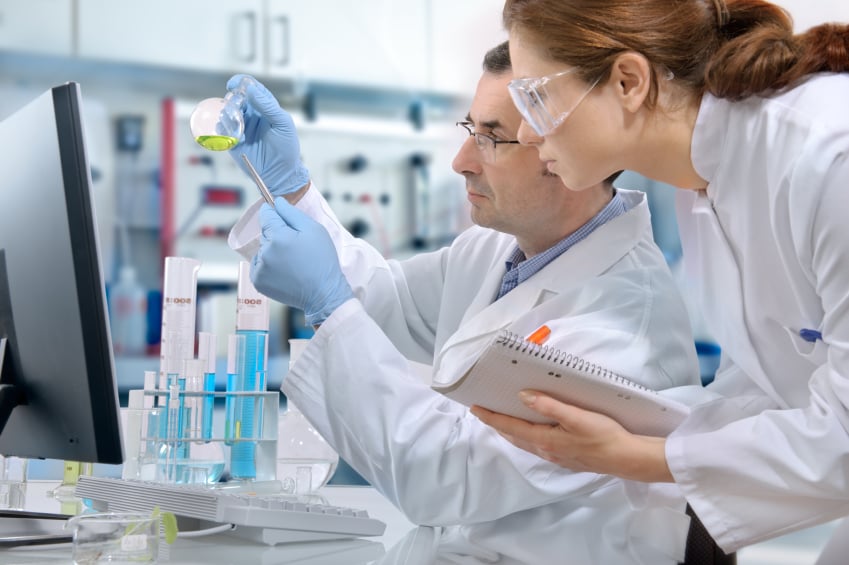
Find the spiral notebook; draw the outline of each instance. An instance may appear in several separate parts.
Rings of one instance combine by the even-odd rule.
[[[435,390],[467,406],[476,405],[537,423],[553,422],[526,407],[517,396],[519,391],[525,389],[538,390],[567,403],[608,415],[634,433],[656,436],[667,436],[690,412],[687,406],[675,400],[659,395],[656,391],[634,382],[604,367],[567,352],[547,346],[535,344],[505,329],[500,333],[466,374],[454,382],[432,386]]]

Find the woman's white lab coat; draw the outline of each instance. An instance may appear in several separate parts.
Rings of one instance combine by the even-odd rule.
[[[699,407],[667,441],[667,458],[673,475],[700,519],[726,551],[787,532],[849,514],[849,270],[849,74],[817,76],[781,96],[733,103],[706,96],[701,105],[692,146],[693,161],[699,174],[710,182],[705,193],[679,193],[678,214],[687,272],[699,287],[707,324],[723,350],[722,366],[712,389],[730,397]],[[800,336],[801,329],[820,330],[823,339],[810,343]]]
[[[443,542],[467,547],[470,551],[528,563],[628,563],[674,563],[682,557],[688,522],[682,498],[674,509],[630,510],[622,482],[608,477],[567,471],[512,446],[460,405],[431,390],[415,374],[408,359],[433,365],[435,378],[450,379],[463,373],[501,328],[527,335],[545,322],[553,329],[549,344],[597,361],[652,388],[698,383],[698,370],[687,314],[660,251],[653,245],[646,199],[642,193],[621,191],[631,210],[604,225],[498,301],[493,302],[516,238],[476,226],[462,233],[450,247],[401,262],[384,260],[373,248],[344,232],[315,187],[297,206],[327,226],[337,246],[343,268],[359,299],[346,302],[323,324],[287,376],[282,387],[342,457],[417,524],[459,527],[441,529]],[[234,228],[230,244],[238,249],[257,232],[247,219]]]

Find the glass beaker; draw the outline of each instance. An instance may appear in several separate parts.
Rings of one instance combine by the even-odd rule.
[[[203,100],[197,104],[190,117],[190,128],[195,141],[206,149],[216,151],[224,151],[235,147],[240,141],[244,132],[244,118],[242,111],[245,99],[245,89],[255,81],[250,77],[244,76],[236,87],[228,92],[224,98],[214,97]]]

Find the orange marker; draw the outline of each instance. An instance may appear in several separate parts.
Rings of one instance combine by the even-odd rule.
[[[542,345],[548,338],[551,332],[550,328],[546,325],[542,325],[530,335],[526,340],[530,342],[538,345]]]

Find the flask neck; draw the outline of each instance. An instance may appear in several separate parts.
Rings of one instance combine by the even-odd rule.
[[[226,103],[235,106],[240,109],[244,107],[246,96],[246,90],[249,85],[255,84],[255,80],[251,77],[247,76],[243,76],[235,88],[227,92],[224,98]]]

